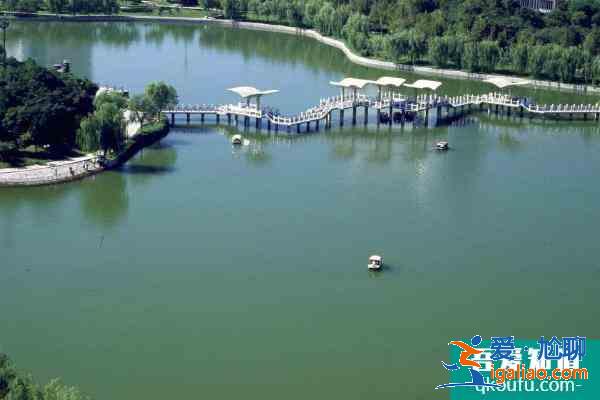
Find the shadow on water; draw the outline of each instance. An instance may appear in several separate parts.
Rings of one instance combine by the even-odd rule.
[[[380,270],[375,270],[367,269],[368,274],[370,278],[377,279],[383,279],[385,276],[396,275],[403,271],[400,266],[387,263],[383,263]]]
[[[124,175],[116,171],[108,171],[96,177],[96,179],[87,179],[79,183],[80,202],[82,213],[86,219],[98,226],[106,228],[110,228],[116,225],[126,216],[129,206],[129,194],[127,188],[127,181]]]
[[[139,175],[160,175],[172,173],[176,171],[175,165],[177,161],[177,152],[173,143],[159,143],[142,150],[135,158],[118,169],[118,171],[124,174]]]

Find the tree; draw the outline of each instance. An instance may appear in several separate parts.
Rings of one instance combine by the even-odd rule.
[[[365,16],[354,12],[348,19],[342,30],[344,38],[347,40],[352,47],[361,53],[365,53],[368,52],[368,41],[369,25],[368,18]]]
[[[561,48],[560,54],[559,65],[559,71],[560,79],[564,82],[574,82],[579,59],[584,57],[582,53],[577,48],[573,47],[566,48],[568,49]]]
[[[500,57],[500,47],[496,41],[482,41],[479,45],[479,56],[480,58],[478,63],[482,71],[486,72],[490,72],[494,71],[499,61]]]
[[[427,40],[426,36],[422,33],[412,29],[409,33],[409,56],[411,64],[415,64],[419,60],[427,53]]]
[[[337,33],[338,29],[336,20],[335,15],[336,10],[333,7],[330,2],[325,2],[321,7],[318,14],[316,18],[316,24],[319,31],[325,35],[333,35]]]
[[[595,56],[593,59],[591,67],[591,71],[592,79],[594,83],[599,83],[600,81],[600,56]]]
[[[302,26],[303,20],[303,10],[300,3],[296,1],[291,1],[286,11],[287,15],[287,20],[291,26],[295,26],[299,27]]]
[[[221,0],[223,10],[225,18],[232,19],[238,19],[240,15],[240,5],[238,0]]]
[[[464,53],[464,67],[468,70],[472,72],[477,72],[481,69],[480,62],[481,59],[480,54],[479,42],[469,42],[465,44]]]
[[[120,109],[125,109],[127,106],[127,98],[122,94],[118,92],[112,91],[106,91],[96,96],[94,100],[94,106],[97,110],[104,104],[110,103],[116,105]]]
[[[0,399],[15,400],[89,400],[89,397],[83,394],[75,387],[69,387],[63,384],[57,379],[51,381],[42,387],[35,383],[30,375],[19,372],[7,356],[0,353]]]
[[[46,0],[46,4],[49,11],[58,14],[63,12],[67,10],[68,2],[68,0]]]
[[[319,0],[308,0],[304,6],[303,21],[306,26],[313,27],[317,27],[317,16],[319,12],[321,4]]]
[[[463,62],[465,43],[466,40],[464,36],[447,36],[448,55],[449,59],[457,68],[463,68]]]
[[[387,44],[387,53],[392,60],[397,63],[400,63],[402,59],[409,53],[410,49],[410,37],[406,31],[401,31],[403,32],[398,32],[388,37]]]
[[[99,140],[100,124],[98,119],[95,115],[91,115],[82,119],[80,127],[77,132],[76,137],[76,141],[78,148],[85,152],[90,152],[97,151],[100,147],[100,138]]]
[[[431,62],[435,65],[442,67],[446,67],[449,59],[448,42],[447,38],[441,37],[435,37],[430,40],[429,45],[429,57]]]
[[[510,55],[511,57],[511,63],[514,69],[518,72],[522,74],[526,73],[528,69],[529,55],[529,46],[523,43],[519,43],[513,47],[512,47]]]
[[[529,60],[528,65],[529,71],[534,77],[539,78],[543,76],[544,70],[545,65],[548,57],[547,51],[545,46],[534,46],[529,53]]]
[[[123,135],[124,129],[123,111],[115,103],[109,102],[102,102],[93,114],[84,118],[77,133],[77,144],[80,149],[87,152],[94,151],[101,149],[106,153],[111,150],[116,152],[121,150],[124,139]]]
[[[178,97],[175,88],[161,81],[159,82],[153,82],[146,86],[145,91],[145,95],[147,99],[152,105],[155,114],[158,117],[161,111],[169,107],[177,105]]]
[[[116,104],[110,103],[103,103],[94,115],[97,118],[100,129],[99,134],[99,143],[100,147],[105,153],[110,150],[117,152],[122,148],[123,140],[123,114],[122,110],[118,108]]]
[[[89,81],[77,79],[70,75],[51,72],[38,66],[31,60],[22,63],[10,58],[0,77],[0,124],[5,137],[10,137],[9,142],[17,143],[19,147],[25,147],[31,144],[38,146],[50,146],[50,150],[56,153],[63,153],[70,150],[75,145],[75,134],[80,122],[81,118],[93,111],[93,100],[97,87]]]
[[[142,94],[138,94],[133,96],[130,100],[128,104],[128,108],[131,113],[130,119],[133,121],[139,122],[141,129],[144,125],[144,123],[150,121],[153,116],[157,114],[159,110],[158,110],[146,95]]]

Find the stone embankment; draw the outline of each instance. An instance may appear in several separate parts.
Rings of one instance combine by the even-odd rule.
[[[165,137],[169,131],[169,125],[165,122],[163,127],[150,133],[145,133],[136,135],[122,153],[112,160],[106,160],[101,156],[95,154],[91,154],[86,156],[59,161],[50,162],[44,165],[37,165],[20,168],[12,168],[0,169],[0,186],[35,186],[61,183],[80,179],[107,170],[117,168],[127,162],[143,148],[151,145]]]
[[[85,177],[99,172],[105,169],[100,157],[93,155],[88,155],[86,156],[60,161],[50,162],[45,165],[35,165],[22,168],[14,168],[0,169],[0,186],[31,186],[65,182]]]

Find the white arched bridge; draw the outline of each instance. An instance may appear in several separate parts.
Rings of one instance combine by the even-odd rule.
[[[330,83],[341,88],[341,95],[320,99],[318,104],[296,115],[286,116],[271,108],[261,106],[261,100],[263,96],[278,92],[274,90],[263,91],[246,86],[227,89],[238,94],[244,101],[234,104],[212,105],[179,105],[161,112],[171,117],[171,123],[174,124],[176,116],[185,116],[188,124],[192,116],[199,115],[202,122],[208,114],[214,116],[218,124],[223,117],[231,124],[233,119],[237,125],[242,117],[244,126],[249,126],[250,119],[255,119],[257,129],[265,121],[269,130],[285,129],[289,131],[293,128],[298,132],[304,123],[308,132],[313,122],[318,130],[321,122],[327,128],[331,127],[334,112],[338,112],[340,125],[344,125],[344,112],[351,109],[353,125],[357,123],[357,109],[364,109],[364,123],[368,123],[368,114],[371,109],[377,113],[376,123],[386,123],[390,124],[394,121],[401,123],[419,118],[427,125],[432,111],[437,121],[476,110],[483,111],[513,113],[518,115],[564,117],[572,119],[576,116],[598,120],[600,116],[600,104],[576,104],[542,105],[533,103],[527,99],[500,92],[474,95],[448,96],[437,95],[435,91],[442,83],[423,79],[407,85],[403,78],[383,77],[375,81],[352,78]],[[517,79],[493,78],[486,81],[502,89],[510,86],[527,84],[528,81]],[[361,92],[367,85],[374,85],[378,88],[376,96],[369,96]],[[399,93],[399,87],[414,88],[414,97]],[[417,90],[429,90],[426,94],[418,94]]]

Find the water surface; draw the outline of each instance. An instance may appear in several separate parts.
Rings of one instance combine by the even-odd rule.
[[[501,335],[534,338],[544,335],[598,335],[599,321],[591,316],[600,298],[596,283],[600,275],[596,254],[600,195],[596,172],[600,170],[598,126],[594,123],[533,121],[479,114],[438,128],[349,127],[297,137],[247,133],[252,145],[234,150],[227,139],[234,129],[210,124],[177,127],[161,144],[146,150],[123,169],[65,185],[0,190],[0,248],[3,256],[0,295],[3,310],[0,348],[42,381],[58,376],[100,399],[231,398],[266,399],[342,398],[347,399],[446,399],[448,393],[432,389],[449,378],[439,362],[448,358],[447,341],[459,337]],[[389,73],[353,66],[339,52],[306,39],[268,33],[182,25],[14,23],[9,34],[9,53],[48,64],[70,57],[76,73],[138,91],[149,81],[162,79],[175,85],[184,103],[236,101],[223,89],[240,84],[283,90],[268,101],[288,112],[297,112],[334,91],[327,82],[344,76],[375,77]],[[443,81],[446,93],[490,90],[479,82]],[[389,268],[377,275],[366,272],[367,257],[374,253],[382,253]],[[454,149],[444,154],[430,150],[436,140],[448,140]],[[560,98],[555,92],[527,91],[553,102]]]

